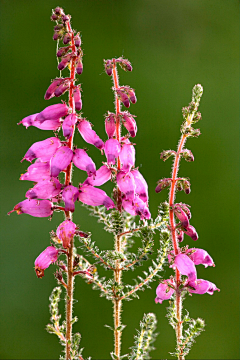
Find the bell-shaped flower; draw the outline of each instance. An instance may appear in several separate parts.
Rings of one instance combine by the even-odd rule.
[[[174,262],[170,267],[177,268],[182,275],[186,275],[188,277],[189,281],[194,281],[197,279],[197,275],[195,266],[193,261],[186,255],[181,253],[182,254],[179,254],[175,257]]]
[[[79,192],[77,188],[71,185],[67,185],[69,186],[65,187],[62,193],[62,198],[65,203],[65,211],[69,211],[74,212],[75,208],[75,203],[78,198],[78,196]]]
[[[137,100],[135,93],[135,91],[134,90],[130,88],[128,91],[128,95],[130,99],[130,101],[133,103],[131,104],[135,104]]]
[[[134,177],[131,173],[127,173],[120,171],[118,173],[116,178],[118,187],[122,193],[124,193],[126,197],[126,199],[131,200],[133,200],[134,199],[136,186],[135,184]]]
[[[189,225],[188,227],[184,228],[182,228],[183,232],[187,235],[191,237],[194,241],[198,240],[198,235],[195,228],[193,226]]]
[[[62,95],[68,90],[69,90],[70,84],[71,84],[70,80],[65,80],[63,83],[58,86],[54,92],[54,94],[56,97],[60,97]]]
[[[189,225],[189,217],[181,205],[182,204],[176,204],[173,206],[173,210],[176,217],[180,220],[182,227],[187,228]],[[190,211],[189,212],[190,214]]]
[[[135,191],[139,198],[146,203],[148,203],[148,186],[146,181],[142,175],[138,170],[132,170],[131,172],[134,177],[134,180],[136,185],[136,189]]]
[[[95,176],[96,174],[96,168],[95,164],[91,158],[88,155],[84,149],[76,149],[74,152],[73,158],[73,162],[75,166],[84,171],[86,171],[89,177],[91,176]]]
[[[94,186],[88,185],[82,185],[79,191],[79,200],[85,204],[92,206],[97,206],[104,205],[108,211],[111,208],[115,208],[115,205],[111,198],[107,196],[107,195],[103,190],[92,187]]]
[[[200,279],[198,279],[194,281],[189,281],[187,285],[188,289],[188,290],[190,293],[203,294],[207,293],[211,295],[213,295],[214,291],[220,291],[216,286],[215,284],[206,280]]]
[[[68,248],[70,247],[70,243],[75,233],[75,231],[77,227],[75,223],[74,223],[70,220],[65,220],[65,221],[61,223],[58,227],[56,232],[57,236],[62,242],[64,248]]]
[[[46,108],[41,112],[37,115],[36,120],[40,122],[42,122],[46,120],[56,120],[67,115],[69,110],[68,106],[65,104],[60,103],[60,104],[51,105]]]
[[[124,126],[128,131],[131,137],[135,137],[137,132],[137,127],[136,122],[133,115],[126,111],[126,112],[121,113],[121,119]]]
[[[96,174],[94,180],[92,176],[91,176],[86,179],[83,184],[85,185],[100,186],[107,182],[107,181],[111,179],[111,170],[105,165],[101,166],[96,172]]]
[[[108,113],[108,115],[105,119],[105,129],[109,139],[110,139],[115,135],[116,131],[116,127],[115,116],[117,116],[113,113]]]
[[[84,120],[83,120],[79,123],[78,128],[78,129],[81,135],[86,142],[91,144],[98,148],[100,150],[104,148],[104,142],[103,142],[92,128],[91,124],[88,121]]]
[[[196,265],[203,264],[205,267],[212,266],[214,267],[215,265],[212,258],[211,257],[208,253],[208,252],[202,249],[194,248],[192,248],[187,250],[187,253],[189,257],[194,263]]]
[[[62,129],[64,137],[66,137],[68,139],[72,136],[74,128],[75,123],[76,125],[77,119],[76,114],[69,114],[64,120],[62,124]]]
[[[135,164],[135,149],[128,139],[127,138],[125,142],[122,146],[121,151],[119,155],[120,161],[122,165],[121,168],[122,171],[129,172],[131,169]]]
[[[156,294],[157,296],[155,299],[155,303],[160,303],[161,305],[164,300],[169,300],[173,294],[175,290],[170,286],[168,285],[170,285],[174,286],[173,281],[170,279],[166,279],[168,280],[165,280],[159,284],[156,290]]]
[[[29,126],[33,126],[42,130],[57,130],[61,125],[60,119],[52,120],[47,120],[43,122],[42,123],[36,120],[38,113],[35,114],[31,115],[30,115],[26,117],[20,122],[17,124],[23,124],[27,129]]]
[[[113,165],[115,164],[115,160],[119,155],[121,150],[121,146],[118,141],[119,140],[114,139],[111,139],[107,140],[104,147],[104,151],[107,158],[107,161],[108,165]]]
[[[62,186],[58,179],[52,178],[49,180],[43,180],[38,182],[33,188],[28,190],[26,194],[26,197],[30,199],[51,199],[55,197],[60,193]]]
[[[141,220],[145,219],[149,219],[151,218],[151,214],[146,203],[137,196],[136,195],[133,201],[133,206],[135,210],[137,216],[138,215],[139,215]]]
[[[76,62],[76,70],[77,74],[81,75],[83,71],[83,65],[82,58],[80,55]]]
[[[30,147],[22,160],[22,161],[25,159],[30,162],[36,158],[38,158],[42,161],[49,161],[56,151],[61,145],[61,141],[57,138],[56,137],[52,137],[45,140],[41,141],[35,143]]]
[[[58,86],[62,84],[62,81],[63,83],[65,79],[63,78],[56,78],[50,85],[47,90],[45,94],[44,99],[47,100],[53,97],[54,95],[54,93]],[[61,48],[64,49],[66,48]]]
[[[129,108],[130,106],[130,102],[127,94],[125,93],[123,89],[117,89],[116,91],[119,99],[124,105],[125,107]]]
[[[43,180],[49,180],[50,178],[50,166],[49,162],[42,162],[38,161],[28,167],[28,169],[26,173],[21,175],[20,180],[26,180],[33,181],[37,182]]]
[[[82,109],[82,105],[81,92],[79,86],[76,86],[73,91],[73,97],[75,105],[75,109],[78,111],[80,111]]]
[[[53,211],[52,206],[54,205],[48,200],[39,200],[27,199],[15,205],[14,209],[8,213],[8,215],[13,212],[16,211],[18,215],[23,213],[28,214],[35,217],[47,217],[52,215]]]
[[[65,69],[71,60],[72,58],[72,53],[70,54],[68,54],[63,57],[61,61],[58,65],[58,68],[60,71]]]
[[[130,215],[135,216],[137,215],[135,209],[135,208],[132,201],[130,200],[124,199],[123,197],[122,202],[122,206],[125,211],[130,214]]]
[[[55,153],[51,159],[50,162],[50,173],[52,177],[57,177],[62,170],[66,169],[71,162],[73,157],[73,152],[69,147],[65,146],[61,146]]]
[[[35,263],[35,268],[36,274],[38,278],[42,278],[44,275],[44,270],[48,268],[52,263],[56,262],[58,258],[58,254],[59,250],[53,246],[49,246],[36,258]]]

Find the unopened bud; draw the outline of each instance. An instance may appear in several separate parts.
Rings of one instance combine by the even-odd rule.
[[[75,34],[74,41],[74,43],[76,47],[80,47],[81,45],[81,39],[79,35],[79,32],[76,36]]]
[[[185,193],[188,194],[191,192],[190,185],[190,181],[189,181],[185,179],[184,181],[183,179],[183,188]]]
[[[170,157],[173,155],[176,155],[176,152],[172,150],[165,150],[161,153],[160,154],[160,160],[161,158],[164,162],[165,161]]]
[[[192,129],[191,133],[190,131],[190,136],[195,137],[199,137],[197,136],[201,135],[200,129]]]
[[[58,78],[54,80],[53,81],[48,88],[45,94],[44,99],[47,100],[48,100],[54,96],[54,93],[57,88],[64,80],[65,79],[59,78]]]
[[[183,153],[182,151],[182,156],[185,160],[189,162],[194,161],[194,157],[191,151],[187,149],[184,149]]]
[[[183,189],[183,187],[182,180],[178,180],[176,183],[176,188],[178,191],[182,191]]]
[[[127,94],[120,89],[117,89],[116,91],[119,98],[119,100],[121,100],[125,107],[129,108],[130,106],[130,102]]]
[[[81,75],[83,71],[83,66],[82,59],[80,56],[77,60],[76,66],[76,70],[77,74]]]
[[[124,71],[132,71],[132,67],[130,62],[127,59],[119,58],[118,57],[117,61],[121,67]]]
[[[70,15],[62,15],[62,20],[63,22],[70,21],[70,17],[71,19]]]
[[[106,62],[105,60],[105,70],[107,74],[107,75],[111,76],[112,75],[112,71],[113,67],[112,62],[111,60],[107,60]]]
[[[59,86],[57,88],[54,93],[55,96],[58,97],[65,93],[69,88],[70,86],[70,81],[67,81],[63,83]]]
[[[72,54],[70,54],[65,56],[61,59],[63,60],[58,64],[58,69],[61,70],[65,69],[70,61],[72,56]]]
[[[115,134],[116,129],[115,118],[115,114],[113,113],[108,113],[108,115],[105,120],[105,129],[107,134],[109,138],[109,139],[113,137]]]
[[[129,89],[128,91],[128,95],[130,99],[130,101],[133,103],[131,104],[135,104],[137,100],[135,93],[133,89]]]
[[[54,21],[58,20],[58,16],[56,14],[52,14],[51,19],[53,21]]]
[[[201,113],[200,112],[196,112],[193,118],[192,123],[196,123],[200,120],[202,119]]]
[[[58,31],[64,28],[64,25],[62,24],[58,24],[54,27],[54,31]]]
[[[159,180],[157,184],[157,187],[155,188],[155,192],[158,193],[162,191],[164,189],[170,186],[171,184],[171,179],[169,178],[165,178],[160,180]]]
[[[70,47],[69,45],[68,47],[64,47],[60,48],[57,52],[57,57],[61,57],[65,55],[69,49]]]
[[[74,88],[73,92],[73,96],[75,104],[75,108],[78,112],[79,111],[82,109],[82,105],[81,94],[79,86],[78,86]]]
[[[69,33],[65,34],[65,35],[63,39],[63,43],[66,45],[71,41],[71,37],[70,33]]]
[[[61,15],[65,13],[64,12],[62,8],[61,7],[57,7],[54,9],[54,13],[57,15]]]
[[[63,33],[59,31],[56,31],[55,33],[54,31],[53,40],[55,40],[55,41],[61,38],[63,34]]]

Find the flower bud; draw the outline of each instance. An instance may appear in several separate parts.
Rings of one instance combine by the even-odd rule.
[[[20,180],[26,180],[33,181],[37,182],[43,180],[49,180],[50,178],[50,166],[49,162],[35,162],[35,163],[29,166],[27,171],[26,173],[21,175]]]
[[[117,61],[121,67],[124,71],[132,71],[132,67],[130,62],[126,59],[124,59],[121,57],[122,58],[118,58]]]
[[[105,129],[107,134],[110,140],[115,134],[116,130],[115,114],[113,113],[108,113],[108,115],[105,119]]]
[[[171,179],[169,178],[165,178],[160,180],[159,180],[157,184],[157,187],[155,188],[155,192],[158,193],[162,191],[163,189],[168,188],[171,184]]]
[[[79,33],[75,35],[74,39],[74,43],[77,48],[79,48],[81,45],[81,38],[79,34]]]
[[[57,177],[62,170],[66,169],[71,162],[73,157],[73,152],[69,147],[65,146],[61,146],[55,153],[51,159],[50,162],[50,173],[52,177]]]
[[[53,21],[57,21],[58,20],[58,16],[56,14],[52,14],[51,19]]]
[[[107,181],[111,179],[111,170],[105,165],[101,166],[96,172],[95,178],[94,178],[91,176],[86,179],[83,184],[84,185],[100,186],[107,182]]]
[[[135,149],[128,139],[127,139],[123,145],[122,146],[121,151],[119,155],[120,161],[122,165],[121,170],[128,173],[135,164]]]
[[[61,57],[65,55],[71,47],[72,46],[66,46],[68,47],[63,47],[59,48],[59,50],[57,52],[57,57]]]
[[[141,220],[145,219],[149,219],[151,218],[151,214],[146,203],[143,201],[137,196],[136,195],[133,201],[133,206],[135,210],[137,216],[138,215],[139,215]]]
[[[130,102],[127,94],[125,92],[124,93],[122,89],[118,89],[116,90],[119,100],[123,103],[125,107],[129,108],[130,106]]]
[[[70,185],[66,187],[65,187],[62,193],[62,198],[65,203],[65,211],[69,211],[74,212],[75,208],[75,203],[78,198],[78,196],[79,192],[77,188],[71,185]]]
[[[107,195],[103,190],[95,188],[92,186],[88,185],[84,185],[80,188],[79,193],[79,200],[85,204],[92,206],[99,206],[104,205],[108,211],[111,208],[115,208],[114,202],[113,202],[111,198],[107,196]]]
[[[116,178],[118,187],[122,193],[123,192],[126,196],[126,199],[129,200],[133,200],[135,196],[135,191],[136,187],[134,179],[134,175],[133,177],[132,173],[127,173],[120,171],[118,173]]]
[[[188,249],[187,254],[190,253],[189,258],[193,261],[195,265],[203,264],[205,267],[212,266],[214,267],[215,265],[212,258],[211,257],[208,253],[208,252],[202,249],[192,248],[193,249]]]
[[[63,9],[62,8],[58,6],[58,8],[57,6],[54,10],[54,13],[57,15],[63,15],[64,13]]]
[[[186,235],[190,236],[194,241],[198,240],[198,235],[195,228],[192,226],[190,225],[186,228],[184,228],[182,229]]]
[[[163,280],[163,282],[159,284],[156,290],[157,297],[155,299],[155,303],[160,303],[161,305],[164,300],[169,300],[173,294],[175,290],[171,287],[169,285],[170,283],[173,287],[173,281],[169,279],[165,280]]]
[[[62,104],[62,103],[60,104],[50,105],[37,115],[36,120],[42,123],[43,121],[48,120],[56,120],[67,115],[69,110],[68,106],[66,104]]]
[[[77,119],[76,114],[69,114],[64,120],[62,124],[62,129],[64,137],[68,139],[72,136],[74,127],[75,123],[76,125]]]
[[[73,96],[75,104],[75,108],[78,112],[79,111],[82,109],[82,103],[81,94],[79,86],[78,86],[74,88],[73,92]]]
[[[89,177],[91,176],[95,176],[96,174],[96,167],[92,159],[89,157],[84,149],[76,149],[74,152],[73,158],[73,162],[75,166],[84,171],[86,171]]]
[[[179,254],[175,257],[174,264],[169,267],[177,268],[182,275],[186,275],[188,277],[189,281],[193,281],[197,279],[197,275],[195,266],[193,262],[187,255],[183,254]]]
[[[136,189],[135,191],[139,198],[146,203],[148,203],[148,186],[146,181],[142,175],[138,170],[132,170],[131,173],[133,174],[136,187]]]
[[[78,75],[81,75],[83,71],[83,67],[82,58],[81,56],[79,57],[78,58],[76,62],[76,71]]]
[[[71,82],[68,80],[64,82],[58,86],[54,92],[54,94],[56,97],[60,97],[62,95],[69,89],[70,85]]]
[[[121,150],[121,146],[118,141],[119,140],[114,139],[110,139],[105,142],[104,151],[107,158],[107,161],[108,165],[114,165],[115,163],[115,157],[116,159],[119,155]]]
[[[113,69],[112,60],[104,60],[105,64],[105,70],[107,74],[107,75],[111,76],[113,71]]]
[[[121,116],[122,122],[124,126],[128,131],[130,133],[131,137],[135,137],[137,132],[137,127],[136,122],[134,118],[130,113],[126,111],[120,114]]]
[[[191,293],[202,294],[207,293],[211,295],[213,295],[214,291],[220,291],[216,286],[215,284],[206,280],[200,279],[195,280],[197,281],[190,281],[188,284],[189,287],[188,290]]]
[[[70,54],[68,54],[63,57],[61,61],[58,65],[58,70],[60,70],[60,71],[65,69],[71,60],[72,58],[72,53]]]
[[[91,124],[87,121],[83,119],[79,124],[78,127],[78,129],[81,135],[86,142],[92,144],[100,150],[104,148],[104,143],[99,137],[94,130],[92,130]]]
[[[58,254],[59,250],[53,246],[49,246],[36,258],[35,263],[35,268],[36,274],[38,278],[42,278],[44,275],[44,270],[49,267],[52,263],[56,262],[58,258]]]
[[[71,40],[71,34],[70,33],[66,33],[63,39],[63,44],[67,45]]]
[[[180,220],[181,224],[182,227],[187,228],[189,225],[189,218],[181,205],[182,204],[177,204],[173,205],[173,210],[176,217]],[[189,212],[190,214],[190,211]]]
[[[48,161],[53,156],[56,151],[61,145],[61,143],[59,139],[55,137],[52,137],[45,140],[41,141],[35,143],[30,147],[22,160],[22,161],[25,159],[30,162],[36,158],[38,158],[42,161]]]
[[[63,32],[61,31],[55,31],[53,36],[53,40],[56,41],[62,38]]]
[[[58,179],[53,178],[40,181],[31,189],[27,190],[26,197],[30,199],[51,199],[59,194],[61,190],[62,186]]]
[[[129,89],[128,91],[128,95],[130,99],[130,101],[133,103],[131,104],[135,104],[137,100],[135,93],[133,89]]]
[[[185,160],[189,162],[194,161],[194,157],[191,151],[187,149],[184,149],[183,153],[182,151],[182,156]]]
[[[184,180],[183,183],[183,188],[185,193],[188,194],[191,192],[190,186],[190,182],[188,180]]]
[[[160,155],[160,160],[161,158],[164,162],[165,161],[169,158],[171,157],[169,156],[176,155],[176,152],[172,150],[164,150]]]
[[[77,227],[75,223],[74,223],[70,220],[65,220],[65,221],[61,223],[58,227],[56,232],[57,236],[62,242],[64,248],[69,248],[70,246],[71,241],[75,233],[76,227]]]
[[[56,78],[56,79],[52,81],[52,82],[48,88],[45,94],[44,99],[47,100],[48,100],[54,96],[54,93],[58,86],[62,84],[63,83],[65,79],[61,78]]]
[[[183,241],[184,237],[184,234],[182,230],[178,229],[177,228],[176,233],[177,239],[179,243]]]
[[[46,217],[51,216],[53,212],[52,207],[53,203],[48,200],[37,200],[27,199],[15,205],[14,209],[8,213],[8,215],[13,212],[16,211],[18,215],[23,213],[28,214],[35,217]]]
[[[71,17],[70,15],[64,15],[66,14],[62,15],[62,20],[63,22],[70,21]]]

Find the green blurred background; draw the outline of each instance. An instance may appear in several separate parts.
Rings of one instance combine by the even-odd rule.
[[[180,175],[191,178],[192,191],[189,196],[179,193],[176,200],[190,203],[193,216],[191,222],[197,229],[200,238],[196,244],[186,235],[184,243],[206,249],[212,256],[216,264],[215,268],[198,267],[198,277],[207,279],[217,284],[222,291],[213,295],[195,295],[186,299],[185,305],[193,318],[200,317],[206,319],[206,331],[198,338],[188,358],[193,359],[239,359],[238,340],[238,307],[239,291],[237,218],[238,212],[238,124],[239,28],[238,1],[234,0],[144,0],[119,1],[95,0],[27,1],[1,0],[1,144],[2,150],[1,181],[1,230],[2,236],[1,275],[1,359],[58,359],[61,348],[56,337],[48,334],[44,329],[49,320],[48,298],[55,283],[53,275],[54,266],[50,267],[42,280],[37,279],[33,269],[34,260],[49,243],[49,232],[63,220],[60,213],[54,215],[51,222],[45,218],[34,218],[27,215],[5,215],[17,203],[23,200],[26,192],[32,183],[17,180],[30,164],[19,162],[32,143],[50,137],[52,133],[33,128],[26,129],[16,125],[23,117],[38,112],[57,100],[44,101],[43,96],[52,78],[58,76],[55,55],[56,42],[52,41],[53,24],[50,20],[51,9],[58,5],[72,15],[73,28],[81,31],[84,51],[84,71],[80,78],[83,90],[83,114],[93,123],[98,134],[106,140],[102,115],[108,110],[113,111],[112,80],[103,72],[103,59],[125,56],[133,63],[133,73],[120,72],[120,83],[135,88],[138,100],[137,104],[131,106],[130,111],[137,115],[138,133],[136,139],[136,162],[149,184],[150,208],[152,215],[156,216],[158,204],[167,198],[167,191],[155,195],[154,189],[157,180],[162,177],[168,177],[171,169],[171,159],[164,163],[159,160],[159,153],[164,149],[175,149],[179,138],[179,128],[182,121],[181,108],[190,102],[192,86],[200,82],[205,89],[200,108],[203,118],[199,124],[202,134],[199,139],[190,139],[187,144],[195,156],[194,163],[181,162]],[[103,298],[81,279],[76,278],[75,313],[80,319],[73,329],[81,333],[84,358],[91,355],[93,359],[107,359],[113,348],[113,334],[103,324],[112,325],[112,304]],[[140,299],[124,303],[123,322],[127,326],[123,333],[123,355],[133,343],[133,336],[145,312],[157,313],[159,334],[155,344],[156,350],[150,354],[154,359],[169,358],[175,346],[175,334],[165,318],[167,302],[156,305],[154,300],[157,281],[151,288],[140,294]],[[113,248],[112,236],[102,231],[102,227],[95,218],[89,217],[87,210],[78,205],[74,218],[84,231],[92,231],[93,238],[101,249]],[[98,150],[89,145],[89,153],[100,167],[102,159]],[[76,170],[74,174],[74,185],[84,179],[83,172]],[[75,144],[80,147],[86,145],[77,134]],[[123,280],[131,282],[135,274],[129,272]],[[106,184],[105,189],[110,193],[112,185]],[[170,273],[167,269],[163,275],[167,277]]]

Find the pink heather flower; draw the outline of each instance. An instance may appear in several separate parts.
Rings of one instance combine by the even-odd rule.
[[[64,120],[62,124],[62,129],[64,137],[66,137],[68,139],[72,136],[74,127],[75,123],[76,125],[77,119],[76,114],[69,114]]]
[[[56,232],[57,236],[62,242],[64,248],[68,248],[70,247],[70,243],[75,233],[76,227],[77,227],[75,223],[74,223],[70,220],[65,220],[65,221],[61,223],[58,227]]]
[[[67,115],[68,115],[69,108],[68,107],[66,104],[61,104],[61,103],[59,104],[51,105],[46,108],[41,112],[37,115],[36,120],[40,122],[42,122],[46,120],[56,120]]]
[[[119,99],[121,100],[125,107],[129,108],[130,106],[130,102],[127,94],[121,89],[117,89],[116,91]]]
[[[71,61],[72,57],[72,53],[70,54],[68,54],[63,57],[61,61],[58,65],[58,68],[60,71],[65,69],[70,61]]]
[[[62,81],[63,83],[65,79],[63,78],[58,78],[54,80],[53,81],[48,88],[45,94],[44,99],[47,100],[48,100],[54,96],[54,93],[58,86],[62,84]],[[64,49],[63,47],[62,49]]]
[[[65,187],[62,193],[62,198],[65,203],[65,210],[68,211],[74,212],[75,208],[75,203],[78,198],[78,196],[79,192],[77,188],[71,185],[70,185],[66,187]]]
[[[111,171],[106,165],[102,165],[96,172],[96,174],[94,180],[92,176],[87,178],[84,182],[83,185],[101,186],[109,180],[111,179]]]
[[[73,162],[75,166],[84,171],[86,171],[89,177],[91,176],[95,176],[96,174],[96,168],[95,164],[91,158],[89,157],[84,149],[76,149],[74,152],[73,158]]]
[[[181,205],[182,204],[176,204],[173,206],[173,210],[176,217],[180,220],[182,227],[187,228],[189,225],[189,218],[186,213],[183,209]]]
[[[61,123],[59,119],[55,120],[47,120],[42,123],[36,120],[38,113],[35,114],[31,115],[30,115],[26,117],[20,122],[17,124],[23,124],[27,129],[29,126],[33,126],[42,130],[57,130],[61,125]]]
[[[111,76],[113,71],[112,68],[113,70],[112,60],[109,60],[105,61],[105,70],[107,74],[107,75]]]
[[[188,290],[190,293],[203,294],[207,293],[211,295],[213,295],[214,291],[220,291],[216,286],[215,284],[206,280],[201,279],[197,279],[194,281],[189,281],[187,285],[188,287],[189,285]]]
[[[41,141],[35,143],[30,147],[22,160],[22,161],[25,159],[30,162],[36,158],[38,158],[42,161],[49,161],[56,151],[61,145],[61,141],[57,138],[56,137],[52,137],[45,140]]]
[[[169,300],[173,294],[175,290],[171,287],[170,288],[169,284],[174,285],[172,280],[168,279],[169,280],[164,280],[163,282],[159,284],[156,290],[157,297],[155,299],[155,303],[160,303],[161,305],[164,300]]]
[[[21,175],[20,180],[26,180],[33,181],[37,182],[42,180],[46,180],[50,179],[50,166],[49,162],[42,162],[38,161],[28,167],[28,169],[26,173]]]
[[[124,210],[128,213],[133,216],[136,216],[137,215],[135,209],[133,205],[133,202],[130,200],[122,199],[122,205]]]
[[[190,248],[192,249],[188,249],[187,254],[190,253],[189,258],[193,261],[195,265],[203,264],[205,267],[212,266],[214,267],[215,265],[212,258],[211,257],[208,253],[208,252],[202,249],[194,248]]]
[[[83,58],[79,57],[76,62],[76,71],[78,75],[81,75],[83,71],[83,66],[82,59]]]
[[[130,113],[126,111],[126,112],[121,113],[121,116],[122,122],[124,126],[128,131],[129,132],[131,137],[135,137],[137,132],[137,127],[136,122],[134,118]]]
[[[169,267],[177,268],[182,275],[186,275],[188,277],[189,281],[195,281],[197,278],[196,269],[194,263],[187,255],[183,254],[178,254],[175,258],[173,265],[172,265]]]
[[[169,178],[163,178],[165,179],[161,179],[156,183],[158,184],[156,188],[155,187],[155,192],[158,193],[162,191],[163,189],[168,188],[171,184],[171,179]]]
[[[128,139],[127,138],[125,142],[122,146],[121,151],[119,155],[120,161],[122,165],[121,170],[128,173],[135,164],[135,149]]]
[[[63,39],[63,44],[66,45],[71,41],[71,37],[70,33],[66,33]]]
[[[184,238],[184,234],[182,230],[178,229],[176,230],[176,234],[178,242],[182,242]]]
[[[60,193],[62,186],[58,179],[52,178],[50,178],[52,179],[39,181],[33,188],[28,190],[26,194],[26,197],[30,199],[51,199],[55,197]]]
[[[141,220],[145,219],[149,219],[151,218],[151,214],[146,203],[143,201],[137,196],[136,195],[133,201],[133,206],[135,210],[137,216],[138,215],[139,215]]]
[[[116,179],[117,180],[117,184],[121,192],[122,192],[126,195],[126,199],[128,200],[132,200],[134,199],[136,186],[135,184],[134,177],[131,173],[126,173],[121,171],[119,172],[118,173]]]
[[[116,131],[115,114],[113,113],[108,113],[108,115],[105,119],[105,129],[109,139],[110,139],[114,136]]]
[[[146,203],[148,203],[148,186],[146,181],[142,175],[138,170],[132,170],[131,172],[134,177],[134,180],[136,185],[136,189],[135,191],[139,198]]]
[[[73,92],[73,96],[75,104],[75,108],[78,112],[79,111],[82,109],[82,105],[81,94],[79,87],[78,86],[74,88]]]
[[[58,258],[58,252],[59,250],[53,246],[49,246],[36,258],[35,263],[35,268],[36,274],[38,278],[42,278],[44,275],[44,270],[49,267],[52,263],[56,262]]]
[[[104,143],[99,137],[94,130],[92,130],[91,124],[87,121],[85,120],[83,120],[79,123],[78,128],[78,129],[81,135],[86,142],[91,144],[98,148],[100,150],[104,148]]]
[[[79,193],[79,200],[85,204],[92,206],[97,206],[104,205],[108,211],[111,208],[115,208],[114,202],[113,202],[111,198],[107,196],[107,195],[103,190],[92,187],[94,186],[88,185],[84,185],[80,188]]]
[[[65,80],[63,83],[58,86],[54,92],[54,94],[56,97],[60,97],[62,95],[69,89],[71,81],[70,83],[70,80]]]
[[[192,226],[190,225],[186,228],[184,228],[182,229],[184,233],[185,233],[189,236],[195,241],[198,240],[198,235],[195,228]]]
[[[61,57],[65,55],[71,47],[72,46],[68,46],[66,47],[62,47],[58,49],[57,53],[57,57]]]
[[[130,99],[130,101],[133,103],[131,104],[135,104],[137,100],[135,93],[133,89],[129,89],[128,91],[128,95]]]
[[[14,209],[7,214],[9,214],[15,211],[16,211],[18,215],[23,213],[28,214],[35,217],[46,217],[51,216],[53,212],[52,207],[53,203],[48,200],[34,200],[30,199],[30,200],[27,199],[15,205]]]
[[[79,33],[75,35],[74,39],[74,43],[76,47],[80,47],[81,45],[81,37],[79,35]]]
[[[55,153],[52,157],[50,161],[50,173],[52,177],[57,177],[62,170],[66,169],[71,162],[73,157],[73,152],[69,147],[65,146],[61,146]]]
[[[110,139],[108,140],[107,140],[104,147],[104,151],[107,158],[107,161],[108,165],[114,165],[115,163],[115,157],[116,159],[119,155],[121,150],[121,146],[118,141],[119,140],[114,139]]]

